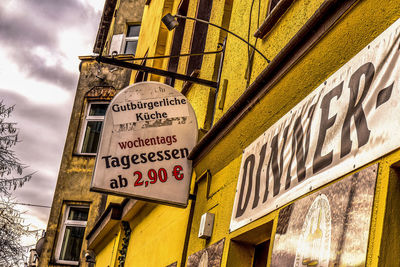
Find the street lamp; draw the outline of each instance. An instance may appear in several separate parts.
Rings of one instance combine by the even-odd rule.
[[[252,48],[260,55],[270,64],[270,60],[265,56],[254,46],[238,35],[222,27],[207,21],[196,18],[189,17],[180,15],[179,14],[173,15],[169,13],[162,18],[162,21],[169,31],[170,31],[176,28],[179,24],[179,22],[175,19],[177,18],[181,18],[183,19],[196,21],[198,22],[207,24],[218,28],[230,34],[231,34],[239,39],[244,42]]]

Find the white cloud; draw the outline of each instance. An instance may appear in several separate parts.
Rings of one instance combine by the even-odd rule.
[[[18,123],[23,141],[15,147],[16,153],[22,162],[30,166],[29,170],[38,171],[31,181],[14,193],[18,201],[33,204],[50,205],[56,181],[74,96],[79,74],[79,55],[91,55],[97,30],[105,0],[42,0],[38,1],[26,0],[0,0],[0,59],[0,102],[3,98],[8,105],[16,104],[16,109],[10,116]],[[37,229],[46,229],[48,217],[50,209],[21,206],[20,209],[28,211],[24,214],[25,222]],[[35,242],[29,239],[24,244]]]
[[[42,58],[43,60],[43,62],[42,63],[49,67],[54,66],[56,66],[57,62],[59,58],[58,58],[52,53],[49,50],[42,46],[36,46],[31,49],[31,53],[32,53]]]
[[[0,64],[0,90],[13,92],[30,99],[33,102],[39,104],[56,106],[68,102],[72,101],[72,92],[66,90],[62,88],[54,86],[54,85],[33,79],[21,71],[18,66],[8,58],[7,54],[0,50],[0,58],[8,62],[8,64]]]
[[[77,72],[78,68],[80,62],[78,56],[85,55],[91,55],[92,53],[93,46],[92,42],[94,42],[93,35],[82,35],[82,29],[74,28],[70,28],[70,29],[60,32],[58,36],[59,43],[59,47],[61,51],[68,51],[68,55],[75,55],[77,56],[64,57],[61,63],[66,70],[74,71]]]
[[[102,11],[104,6],[105,0],[80,0],[80,2],[86,5],[88,5],[92,7],[96,12]]]
[[[28,209],[27,210],[27,206],[21,205],[17,205],[16,208],[20,211],[22,212],[21,216],[24,220],[23,224],[29,226],[29,230],[32,231],[39,231],[39,235],[41,234],[41,230],[46,229],[47,224],[46,223],[46,222],[37,218],[35,213]],[[36,244],[37,241],[40,236],[33,234],[32,235],[26,236],[22,236],[21,239],[21,244],[24,246],[28,246]],[[45,213],[48,213],[49,209],[45,208],[43,208]]]

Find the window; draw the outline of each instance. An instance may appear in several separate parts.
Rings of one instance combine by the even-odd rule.
[[[139,36],[140,29],[140,25],[129,25],[127,31],[127,33],[125,39],[124,54],[133,54],[133,56],[136,52],[137,45]]]
[[[184,33],[186,20],[181,18],[176,18],[179,23],[174,32],[170,55],[172,56],[176,56],[180,54],[181,53],[181,49]],[[177,72],[178,68],[179,61],[179,57],[171,57],[169,60],[168,67],[168,71]],[[189,0],[182,0],[178,8],[178,12],[176,12],[180,15],[187,16],[188,7],[189,3]],[[167,79],[166,77],[166,84],[170,84],[173,88],[174,84],[174,83],[172,78],[168,77]]]
[[[137,25],[128,25],[126,35],[124,34],[117,34],[113,35],[110,46],[109,51],[109,55],[130,54],[135,55],[138,42],[140,29],[140,25],[136,24]]]
[[[190,54],[199,54],[203,52],[205,48],[208,28],[208,25],[204,23],[200,23],[196,22],[194,28],[192,39]],[[210,21],[211,12],[212,8],[213,0],[201,0],[198,2],[198,6],[196,18],[207,21]],[[203,55],[197,55],[195,56],[190,56],[189,59],[186,74],[189,75],[194,71],[201,68],[203,57]]]
[[[57,262],[64,264],[78,265],[79,261],[82,244],[84,238],[84,234],[88,216],[89,207],[85,206],[67,206],[66,211],[64,215],[64,219],[60,231],[60,237],[57,244],[56,257]]]
[[[93,102],[88,104],[88,108],[85,119],[83,130],[83,136],[81,139],[81,145],[80,154],[96,154],[100,137],[102,125],[104,120],[104,117],[109,103],[99,102]]]

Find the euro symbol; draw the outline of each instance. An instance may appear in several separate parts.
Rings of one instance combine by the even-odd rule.
[[[176,180],[182,180],[184,178],[184,174],[180,172],[183,170],[182,166],[178,165],[177,165],[175,166],[174,167],[172,173]]]

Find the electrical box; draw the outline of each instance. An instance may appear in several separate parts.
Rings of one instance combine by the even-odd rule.
[[[215,214],[211,213],[206,213],[201,216],[201,218],[198,236],[200,238],[206,239],[211,238],[213,229],[214,220]]]
[[[122,54],[122,49],[124,38],[124,34],[117,34],[112,37],[111,46],[110,44],[109,54],[111,55],[116,54],[114,55]]]

